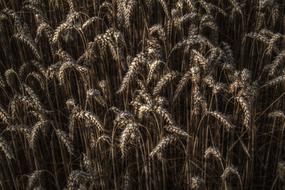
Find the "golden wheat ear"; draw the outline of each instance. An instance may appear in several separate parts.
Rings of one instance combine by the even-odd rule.
[[[212,157],[216,159],[222,163],[222,156],[218,148],[214,147],[208,147],[205,152],[204,154],[204,158],[207,160],[211,158]]]
[[[177,126],[171,125],[164,125],[164,127],[163,127],[166,131],[175,135],[178,135],[182,137],[186,137],[187,138],[191,136],[185,131],[181,128]]]
[[[44,171],[42,170],[36,170],[34,171],[30,174],[28,179],[27,190],[32,190],[39,186],[41,184],[39,184]]]
[[[190,183],[191,189],[196,190],[202,190],[206,189],[206,183],[204,179],[199,176],[193,176],[195,177],[191,177]]]
[[[18,33],[16,33],[13,37],[20,42],[21,42],[28,47],[29,47],[36,58],[37,60],[41,60],[41,56],[37,46],[32,38],[32,37],[29,36],[24,33],[20,32]]]
[[[5,71],[5,78],[6,82],[10,88],[19,92],[20,92],[20,91],[22,87],[20,80],[18,75],[14,69],[9,69]]]
[[[11,119],[7,112],[1,107],[0,108],[0,121],[1,121],[6,124],[9,125],[11,123]]]
[[[173,100],[174,101],[176,101],[183,90],[188,84],[190,80],[191,82],[192,71],[190,70],[186,72],[185,72],[181,79],[180,80],[178,84],[174,93]]]
[[[237,102],[238,102],[242,109],[244,113],[244,118],[243,122],[247,129],[250,129],[251,121],[251,109],[250,109],[251,107],[249,103],[244,97],[240,96],[239,96],[235,98]]]
[[[224,126],[227,131],[229,131],[234,128],[235,128],[235,124],[234,126],[229,119],[223,114],[219,112],[213,111],[208,111],[207,114],[210,115],[215,118]]]
[[[0,137],[0,150],[3,152],[7,159],[12,160],[10,159],[15,159],[14,155],[10,146],[6,140],[2,137]]]
[[[284,82],[285,80],[285,70],[284,68],[282,75],[275,78],[266,82],[262,87],[263,88],[265,88],[272,87]]]
[[[172,71],[168,73],[161,77],[157,84],[156,85],[153,90],[153,95],[155,96],[159,95],[159,94],[166,85],[171,82],[178,76],[178,72],[174,71]]]
[[[280,110],[275,110],[277,111],[274,111],[268,114],[268,117],[271,118],[280,118],[284,120],[285,120],[285,116],[284,112]]]
[[[60,143],[61,143],[66,147],[68,152],[72,155],[74,152],[74,148],[71,140],[68,134],[65,132],[59,129],[56,129],[55,132],[58,139]]]
[[[227,166],[224,170],[222,175],[221,176],[221,177],[223,181],[226,181],[230,176],[234,175],[238,177],[240,180],[241,178],[241,177],[238,170],[235,166],[231,165]]]
[[[152,159],[155,155],[156,155],[160,153],[164,150],[170,145],[176,143],[178,139],[177,136],[173,135],[169,135],[167,136],[162,138],[159,142],[151,152],[149,155]]]
[[[121,135],[120,140],[120,148],[122,156],[122,158],[129,156],[127,155],[131,146],[136,146],[139,140],[140,136],[140,132],[136,123],[131,123],[127,124]]]
[[[83,184],[90,182],[93,180],[94,180],[94,176],[91,174],[87,172],[85,172],[81,170],[72,170],[68,177],[67,184],[67,189],[70,190],[80,189],[80,185]]]
[[[86,95],[87,93],[87,98],[88,100],[92,98],[93,97],[96,101],[96,102],[100,104],[101,106],[106,107],[107,105],[106,98],[105,100],[104,96],[102,96],[100,91],[96,89],[89,89],[88,91],[87,89]]]
[[[32,128],[31,132],[29,136],[29,144],[32,149],[35,150],[38,138],[39,138],[39,134],[40,132],[44,132],[45,128],[49,122],[47,121],[38,121]]]
[[[131,81],[137,74],[140,68],[147,63],[147,58],[145,54],[146,53],[140,53],[138,54],[137,54],[135,58],[134,58],[130,64],[129,68],[127,72],[122,81],[122,83],[117,93],[121,93],[126,90],[126,89],[129,85]]]

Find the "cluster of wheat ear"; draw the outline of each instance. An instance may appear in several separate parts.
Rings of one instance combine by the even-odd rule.
[[[280,0],[81,0],[0,0],[0,190],[47,190],[51,189],[82,190],[121,190],[166,190],[170,189],[221,190],[281,190],[285,188],[285,46],[285,2]]]

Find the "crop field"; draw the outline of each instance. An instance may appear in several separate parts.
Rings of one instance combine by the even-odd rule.
[[[0,0],[0,190],[285,190],[285,0]]]

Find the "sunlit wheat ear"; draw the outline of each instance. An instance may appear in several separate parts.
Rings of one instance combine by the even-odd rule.
[[[225,55],[226,61],[228,64],[233,65],[234,68],[234,58],[232,49],[230,45],[226,42],[222,42],[221,45],[222,50],[223,50]]]
[[[141,105],[137,108],[137,112],[136,110],[138,116],[136,116],[140,119],[141,119],[145,116],[148,116],[149,113],[153,111],[152,107],[149,105]]]
[[[163,127],[166,131],[175,135],[181,136],[184,137],[190,137],[188,133],[181,128],[173,125],[164,125]]]
[[[75,64],[71,62],[66,62],[62,64],[59,69],[57,76],[59,80],[61,85],[64,85],[65,83],[65,74],[68,69],[74,69],[79,73],[83,80],[87,80],[86,79],[88,73],[88,69],[82,66]],[[84,84],[86,84],[85,82]]]
[[[202,190],[206,189],[206,184],[203,178],[202,178],[198,176],[195,176],[191,178],[191,182],[190,186],[191,184],[191,189],[196,190]]]
[[[74,99],[70,99],[66,101],[67,108],[72,111],[71,112],[72,117],[79,119],[83,119],[86,122],[94,125],[101,131],[105,130],[103,125],[99,119],[96,115],[88,111],[86,111],[76,105]]]
[[[180,27],[185,23],[192,22],[190,21],[195,22],[197,19],[198,15],[195,13],[189,13],[185,14],[177,19],[177,21],[175,19],[174,23],[175,26],[175,24],[179,26]],[[176,24],[175,22],[176,21],[178,23]]]
[[[123,131],[120,138],[120,147],[121,153],[123,158],[127,156],[128,151],[133,145],[133,147],[136,146],[140,138],[140,132],[136,123],[131,123],[127,125]]]
[[[279,84],[284,82],[285,80],[285,70],[283,70],[282,73],[282,75],[275,78],[266,82],[262,87],[267,87],[265,88],[272,87],[273,87]]]
[[[46,35],[47,38],[49,42],[49,45],[53,44],[52,43],[53,29],[45,20],[40,14],[36,14],[35,17],[36,22],[37,24],[37,28],[35,42],[38,42],[40,38],[44,35]]]
[[[190,80],[191,82],[192,71],[190,70],[188,71],[183,75],[178,84],[174,93],[173,101],[174,99],[174,101],[177,100],[178,96],[181,94],[182,90],[186,87],[189,82]]]
[[[202,81],[207,85],[207,86],[212,87],[214,86],[216,82],[212,75],[208,75],[204,77]]]
[[[95,16],[96,17],[92,17],[88,19],[83,23],[81,27],[83,31],[87,30],[87,28],[88,28],[95,22],[99,20],[100,20],[100,18]]]
[[[114,60],[119,61],[122,59],[123,52],[123,48],[121,48],[126,46],[126,44],[123,34],[119,31],[118,30],[113,28],[109,28],[106,32],[97,38],[98,34],[95,38],[93,42],[98,43],[99,47],[103,47],[102,48],[101,53],[102,51],[103,50],[108,47],[111,53]]]
[[[36,94],[32,88],[25,84],[23,84],[24,90],[28,97],[29,95],[30,99],[35,103],[33,104],[36,104],[39,109],[44,110],[43,107],[44,107],[42,103],[40,101],[38,95],[36,95]]]
[[[274,76],[279,66],[282,65],[282,64],[285,60],[285,50],[282,50],[275,58],[272,63],[272,64],[269,65],[269,76]]]
[[[256,25],[255,23],[256,27],[255,26],[256,30],[259,30],[264,27],[265,23],[265,16],[266,16],[265,12],[259,11],[258,11],[256,15]]]
[[[147,104],[152,105],[154,103],[153,100],[153,99],[152,95],[145,90],[139,90],[138,92],[138,96],[136,98],[140,99],[140,98]]]
[[[275,26],[277,22],[280,15],[279,6],[280,5],[275,5],[274,7],[273,5],[271,17],[273,23],[271,24],[274,26]]]
[[[97,100],[95,101],[104,107],[107,105],[105,98],[102,96],[100,91],[96,89],[89,89],[89,91],[88,89],[86,93],[87,95],[87,99],[95,98],[93,99]]]
[[[233,8],[232,9],[230,18],[233,19],[236,13],[240,14],[238,15],[243,15],[241,7],[239,3],[235,0],[230,0],[228,1],[232,4]]]
[[[207,114],[210,115],[215,118],[222,124],[227,131],[229,131],[234,128],[235,128],[235,124],[234,126],[226,116],[219,112],[213,111],[208,111]]]
[[[136,80],[136,81],[139,89],[143,91],[147,91],[147,87],[145,83],[143,83],[145,82],[139,79]]]
[[[11,120],[10,116],[8,114],[1,106],[0,109],[0,121],[1,121],[6,124],[10,124]]]
[[[0,137],[0,151],[3,152],[6,157],[6,158],[10,160],[15,158],[13,153],[9,145],[6,140],[2,137]]]
[[[18,74],[14,71],[16,70],[10,69],[9,69],[5,71],[5,76],[6,82],[9,86],[11,89],[20,90],[21,86],[21,84]]]
[[[274,33],[266,29],[263,29],[258,32],[259,33],[253,32],[249,33],[245,35],[245,39],[247,37],[254,39],[254,40],[258,40],[262,42],[267,45],[266,51],[265,53],[269,55],[274,51],[275,52],[279,52],[278,48],[276,47],[276,43],[281,39],[284,37],[279,33]]]
[[[123,10],[124,21],[126,26],[126,28],[130,28],[131,26],[130,20],[132,15],[133,15],[135,7],[137,3],[138,2],[134,0],[130,0],[122,4],[125,6],[122,8]]]
[[[198,0],[198,1],[200,4],[205,10],[208,15],[211,15],[213,11],[215,11],[225,16],[228,14],[222,9],[217,6],[214,6],[216,5],[210,3],[203,0]]]
[[[193,11],[196,10],[195,3],[191,0],[184,0],[182,1],[186,3],[186,4],[189,8],[189,9]]]
[[[125,10],[124,11],[125,7],[125,1],[121,0],[117,0],[119,1],[116,1],[116,5],[117,9],[116,14],[117,12],[116,17],[119,25],[121,25],[125,24],[124,12]]]
[[[10,125],[6,127],[6,130],[10,132],[16,132],[23,135],[27,140],[30,138],[31,130],[29,126],[25,125]]]
[[[56,52],[56,54],[62,62],[65,62],[74,63],[75,61],[72,56],[61,48]]]
[[[36,145],[39,135],[40,132],[44,132],[46,125],[47,127],[48,122],[46,121],[38,121],[32,128],[29,139],[29,143],[31,148],[34,149],[35,149]]]
[[[168,18],[170,18],[170,15],[167,4],[166,3],[164,0],[156,0],[159,2],[163,9],[165,14],[167,17]]]
[[[243,97],[239,96],[235,98],[237,102],[238,102],[242,109],[244,113],[244,118],[243,122],[247,129],[250,129],[251,116],[250,105],[246,99]]]
[[[218,27],[214,19],[211,15],[205,15],[201,18],[199,28],[203,29],[205,28],[209,28],[213,30],[214,31],[218,31]]]
[[[39,14],[43,14],[43,12],[41,8],[42,8],[40,2],[41,1],[25,1],[23,4],[23,5],[22,9],[33,12],[34,14],[38,13]]]
[[[34,67],[36,67],[37,71],[32,71],[35,72],[36,72],[40,74],[45,76],[46,68],[43,64],[35,60],[32,60],[31,62]]]
[[[228,165],[230,166],[227,166],[224,170],[222,175],[221,176],[222,180],[225,181],[231,176],[233,176],[233,175],[239,178],[240,179],[241,179],[240,175],[236,167],[232,165]]]
[[[156,105],[155,105],[152,107],[153,111],[154,112],[161,117],[167,122],[167,124],[171,125],[175,125],[175,122],[171,114],[164,108],[160,106]]]
[[[285,162],[283,161],[279,161],[277,165],[277,169],[276,172],[278,178],[284,183],[285,181]]]
[[[273,51],[278,52],[279,52],[279,51],[276,46],[276,43],[283,38],[282,34],[278,33],[277,33],[273,35],[270,40],[268,44],[268,46],[266,50],[266,54],[271,55],[271,54]]]
[[[45,113],[46,111],[47,110],[43,109],[42,105],[37,103],[33,98],[33,97],[28,96],[16,95],[10,103],[10,107],[12,114],[12,115],[14,118],[16,113],[19,105],[23,105],[27,107],[28,108],[32,108],[32,109],[41,113]]]
[[[33,190],[39,185],[40,179],[44,171],[42,170],[36,170],[34,171],[30,174],[28,179],[27,190]]]
[[[88,111],[85,111],[78,107],[77,107],[73,108],[73,109],[72,113],[75,118],[82,119],[86,122],[95,126],[98,130],[103,131],[104,131],[104,127],[102,123],[96,115]]]
[[[219,83],[214,84],[212,89],[212,93],[215,94],[217,94],[223,91],[227,91],[226,88],[226,84],[218,82]]]
[[[194,62],[201,66],[204,70],[205,70],[208,65],[209,62],[208,62],[207,58],[206,58],[199,52],[195,50],[192,50],[193,56],[193,58]]]
[[[53,34],[52,40],[53,44],[56,44],[57,43],[59,39],[61,34],[65,31],[69,29],[73,28],[73,22],[79,18],[80,18],[80,14],[77,12],[70,12],[67,16],[66,20],[56,28]]]
[[[168,83],[172,81],[178,76],[178,72],[174,71],[172,71],[168,73],[161,77],[159,81],[157,83],[153,90],[153,95],[156,96],[158,95],[167,84]]]
[[[216,159],[222,163],[222,156],[219,150],[215,147],[208,147],[205,152],[204,154],[204,158],[207,160],[211,158],[212,157]]]
[[[273,118],[280,118],[284,120],[285,119],[285,115],[283,111],[279,110],[275,110],[277,111],[274,111],[268,114],[268,117]]]
[[[45,76],[44,76],[39,73],[35,72],[30,72],[26,77],[26,78],[25,82],[28,83],[31,81],[33,81],[37,82],[40,86],[41,90],[44,90],[46,87],[46,80]]]
[[[16,32],[22,32],[26,33],[26,32],[28,33],[29,32],[29,28],[28,26],[22,19],[19,15],[19,14],[14,11],[13,9],[6,8],[1,11],[1,12],[12,18],[12,19],[14,22],[14,26],[16,30]]]
[[[99,86],[101,91],[102,91],[104,98],[107,99],[110,97],[110,87],[109,83],[105,80],[102,80],[98,82],[98,86]]]
[[[109,2],[105,1],[100,5],[99,9],[99,13],[100,11],[107,12],[107,17],[109,20],[113,20],[111,19],[116,15],[115,12],[113,4]]]
[[[164,108],[168,106],[169,106],[169,102],[167,98],[161,96],[157,96],[154,98],[155,104],[156,104],[161,107]]]
[[[149,155],[152,159],[155,155],[156,155],[160,153],[164,150],[169,146],[176,143],[178,139],[177,136],[173,135],[168,135],[164,137],[163,137],[151,152]]]
[[[72,154],[73,154],[74,150],[72,142],[70,138],[67,133],[59,129],[56,129],[55,132],[58,139],[66,148],[69,153]]]
[[[189,37],[182,41],[177,43],[173,48],[172,47],[171,53],[176,50],[186,46],[191,46],[198,45],[198,44],[202,47],[207,47],[212,48],[214,47],[212,43],[205,37],[201,35],[190,35]]]
[[[74,190],[79,189],[80,184],[84,184],[88,182],[91,182],[94,178],[94,176],[89,173],[85,172],[81,170],[73,170],[69,175],[67,183],[67,190]]]
[[[68,4],[70,12],[75,12],[75,6],[73,0],[66,0],[66,1]]]
[[[84,168],[87,172],[91,173],[95,172],[93,170],[93,165],[92,161],[88,155],[84,153],[83,154],[83,164]]]
[[[245,42],[246,38],[252,38],[252,39],[260,41],[266,44],[268,44],[270,40],[269,37],[264,35],[264,34],[253,32],[246,34],[244,38],[243,39],[243,43]]]
[[[149,27],[149,34],[151,37],[158,36],[158,38],[162,40],[163,41],[167,40],[166,39],[166,34],[164,29],[162,25],[160,24],[155,24],[157,25],[153,25],[150,29]]]
[[[86,49],[85,50],[82,54],[76,61],[77,64],[80,64],[84,62],[84,61],[88,62],[90,61],[94,61],[97,57],[97,55],[95,53],[95,47],[96,43],[94,42],[89,42],[87,45]]]
[[[127,72],[122,81],[122,83],[117,93],[120,93],[124,91],[129,85],[129,84],[137,74],[141,66],[146,64],[147,60],[145,53],[140,53],[138,54],[137,54],[135,58],[134,58],[130,64],[129,68]]]
[[[24,44],[31,49],[33,53],[36,58],[36,59],[41,60],[41,57],[37,47],[36,46],[36,45],[33,39],[31,38],[33,37],[28,36],[23,33],[16,33],[14,36],[14,38],[18,40]]]
[[[195,84],[193,84],[192,96],[193,102],[192,101],[193,107],[193,114],[197,115],[200,113],[200,109],[201,107],[204,112],[207,112],[208,108],[208,106],[207,102],[205,98],[201,92],[199,85],[198,86],[195,82]]]
[[[92,148],[100,146],[102,143],[106,143],[110,145],[112,145],[112,141],[110,137],[107,135],[101,135],[101,136],[97,138],[98,139],[93,138],[91,146]]]
[[[135,122],[134,121],[134,115],[131,113],[127,111],[119,111],[116,116],[116,117],[113,122],[114,126],[121,128],[127,127],[126,126],[127,124]]]
[[[6,86],[4,78],[0,75],[0,88],[4,88]]]
[[[148,58],[151,59],[160,59],[161,57],[162,48],[158,40],[154,38],[150,39],[147,40],[146,48],[145,52],[146,52]]]

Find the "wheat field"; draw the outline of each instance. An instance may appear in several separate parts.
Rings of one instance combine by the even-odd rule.
[[[0,0],[0,190],[193,190],[285,190],[285,34],[285,0]]]

